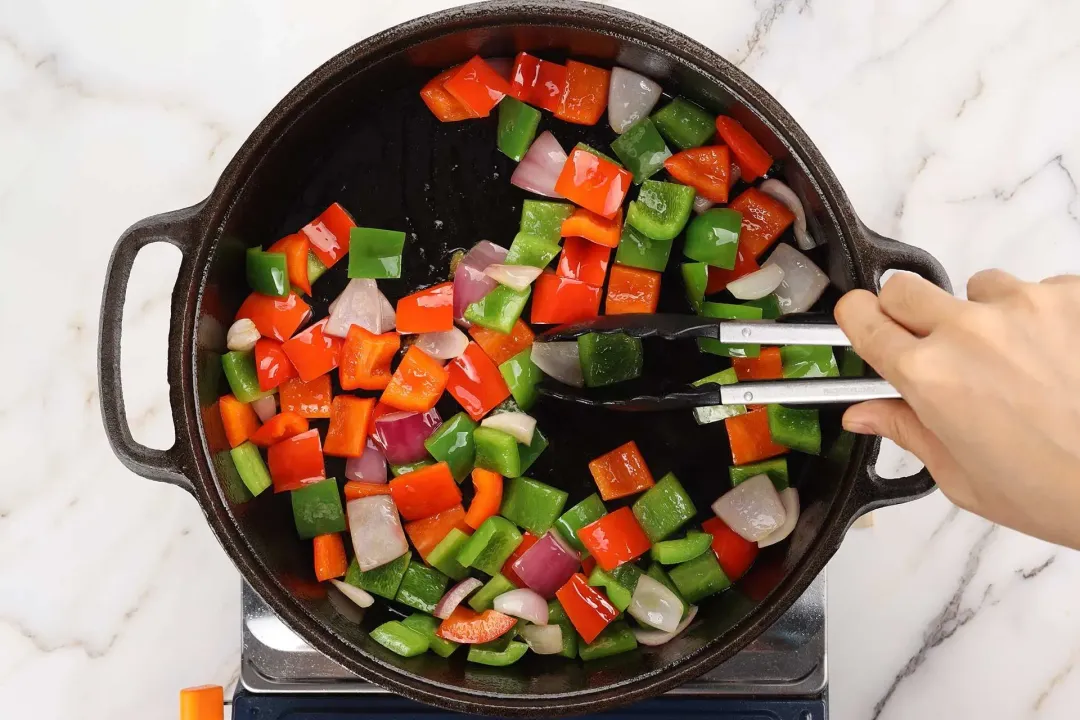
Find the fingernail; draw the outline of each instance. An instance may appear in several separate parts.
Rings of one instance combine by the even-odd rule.
[[[850,421],[845,418],[842,424],[844,429],[855,434],[866,435],[870,435],[875,434],[873,429],[868,425],[859,421]]]

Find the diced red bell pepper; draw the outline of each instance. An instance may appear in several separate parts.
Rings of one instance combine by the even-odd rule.
[[[307,432],[309,428],[308,420],[302,416],[292,411],[283,411],[268,420],[253,434],[248,438],[258,447],[267,448],[285,439]]]
[[[579,237],[609,248],[617,247],[620,241],[623,223],[622,210],[620,206],[614,217],[606,218],[584,208],[577,208],[570,217],[563,221],[560,231],[561,237]]]
[[[370,418],[376,402],[375,398],[362,398],[346,395],[341,395],[333,399],[330,412],[330,421],[324,445],[324,453],[331,456],[342,457],[359,457],[364,452],[370,424]]]
[[[706,294],[709,295],[723,291],[730,282],[760,269],[758,264],[753,256],[743,250],[740,246],[736,254],[735,268],[729,270],[712,266],[708,266],[708,276]]]
[[[342,389],[347,390],[361,389],[370,390],[384,390],[391,380],[391,363],[400,348],[400,335],[394,331],[377,335],[356,324],[350,326],[339,358],[339,378]]]
[[[434,407],[441,397],[447,385],[449,374],[439,361],[432,358],[414,345],[409,348],[382,394],[380,401],[399,410],[421,412],[426,412]]]
[[[516,56],[511,73],[509,94],[516,99],[527,104],[531,104],[531,96],[537,82],[541,60],[523,51]]]
[[[343,343],[343,339],[324,334],[324,328],[329,319],[324,319],[282,343],[282,348],[295,368],[300,378],[307,382],[327,373],[338,366],[339,357]]]
[[[602,591],[589,585],[586,576],[577,572],[555,594],[575,629],[587,643],[591,643],[619,614]]]
[[[282,342],[264,337],[257,341],[254,350],[254,357],[260,390],[267,391],[279,386],[286,380],[297,376],[296,370],[282,348]]]
[[[462,503],[462,494],[446,462],[439,462],[396,477],[389,484],[393,500],[402,517],[410,521],[428,518]]]
[[[478,344],[470,342],[463,354],[453,360],[449,366],[449,377],[447,388],[449,392],[465,410],[473,420],[477,421],[510,396],[510,391],[498,368]]]
[[[308,274],[308,258],[310,247],[310,243],[306,235],[302,233],[294,233],[279,240],[268,248],[268,252],[276,252],[285,254],[289,279],[292,286],[301,289],[307,295],[311,295],[311,287]]]
[[[752,182],[769,171],[774,159],[769,154],[738,121],[733,118],[721,115],[716,120],[717,131],[724,142],[730,149],[740,169],[742,179],[748,182]]]
[[[594,125],[601,119],[607,106],[611,72],[607,70],[569,59],[566,65],[566,73],[565,86],[554,116],[562,120],[577,124]]]
[[[452,529],[456,528],[468,535],[472,533],[472,529],[465,522],[465,509],[460,503],[452,507],[436,514],[422,519],[406,523],[404,529],[414,547],[426,563],[429,554],[446,536]]]
[[[307,236],[311,244],[311,249],[327,268],[331,267],[349,252],[350,230],[356,227],[356,223],[348,212],[339,203],[334,203],[314,220],[303,228],[302,232]]]
[[[347,481],[344,487],[344,493],[346,500],[356,499],[378,495],[390,495],[391,493],[388,484],[371,483],[360,481]]]
[[[307,383],[298,378],[293,378],[283,383],[279,391],[281,412],[292,412],[309,419],[329,418],[332,400],[332,387],[329,375],[322,375]]]
[[[463,603],[454,610],[450,617],[443,621],[436,631],[438,637],[453,642],[465,644],[482,644],[499,638],[511,630],[517,624],[517,618],[490,609],[478,614]]]
[[[322,581],[340,577],[346,574],[348,563],[343,541],[341,534],[335,532],[317,536],[313,540],[313,549],[315,573],[317,580]]]
[[[769,428],[767,411],[766,407],[757,407],[742,415],[725,418],[725,423],[734,464],[738,465],[749,464],[787,453],[789,449],[773,442]]]
[[[589,468],[603,500],[612,500],[628,496],[651,488],[655,483],[652,475],[635,441],[630,441],[590,461]]]
[[[566,83],[566,67],[537,58],[525,52],[520,52],[516,58],[511,76],[510,95],[523,102],[553,112],[557,111]]]
[[[764,253],[794,221],[794,214],[781,202],[755,188],[751,187],[746,190],[730,204],[730,208],[742,213],[742,223],[739,238],[739,249],[749,253],[756,259]]]
[[[454,328],[453,305],[453,283],[447,281],[404,297],[398,301],[396,311],[396,320],[397,332],[405,334],[413,334],[448,331]]]
[[[268,448],[268,462],[269,470],[274,486],[274,493],[295,490],[307,485],[325,479],[324,459],[318,429],[311,430],[281,441]]]
[[[251,405],[237,400],[232,394],[219,397],[219,408],[224,428],[230,447],[235,448],[249,439],[260,427],[259,419]]]
[[[715,203],[727,203],[730,184],[731,159],[728,147],[720,145],[693,148],[682,151],[666,159],[663,166],[674,179],[695,189],[697,194]]]
[[[242,304],[235,319],[248,318],[254,323],[261,336],[283,342],[290,338],[311,313],[310,307],[297,293],[293,292],[283,299],[252,293]]]
[[[762,348],[758,357],[746,358],[732,358],[732,364],[739,380],[766,380],[783,379],[783,370],[780,349],[776,347]]]
[[[586,549],[596,560],[598,565],[606,571],[611,571],[621,564],[632,561],[649,551],[652,544],[638,522],[630,507],[623,507],[608,514],[578,530],[578,537]]]
[[[420,94],[421,98],[434,115],[442,122],[455,122],[479,117],[461,103],[445,89],[444,83],[456,73],[460,66],[454,66],[444,71],[433,78],[421,89]]]
[[[555,190],[570,201],[606,218],[613,218],[621,209],[624,198],[631,185],[632,179],[631,173],[615,164],[579,148],[575,148],[570,154],[555,185]]]
[[[569,237],[564,241],[557,268],[557,276],[580,281],[595,286],[602,286],[606,277],[611,254],[611,248],[597,244],[581,237]]]
[[[659,302],[661,279],[661,273],[649,270],[616,264],[612,269],[608,285],[605,307],[605,313],[609,315],[633,313],[655,313]]]
[[[532,345],[535,336],[527,324],[519,318],[515,323],[510,334],[502,333],[474,324],[469,329],[469,333],[474,340],[496,365],[500,365]]]
[[[746,540],[732,530],[718,517],[714,517],[702,522],[702,529],[712,536],[712,548],[724,573],[733,582],[742,577],[756,559],[759,549],[758,544]]]
[[[563,324],[595,318],[599,313],[602,288],[579,281],[561,277],[549,271],[544,273],[535,281],[532,301],[531,322],[535,324]]]
[[[451,77],[444,82],[444,88],[465,107],[479,117],[487,116],[491,111],[510,91],[510,84],[479,56],[475,56],[460,67]]]
[[[498,514],[501,506],[503,490],[503,480],[502,476],[492,471],[481,468],[474,468],[471,473],[471,479],[474,493],[464,520],[465,524],[470,528],[477,529],[490,517]]]
[[[590,576],[597,565],[596,560],[590,554],[581,559],[582,571],[586,577]]]
[[[529,549],[539,541],[539,538],[527,531],[522,533],[522,541],[518,546],[511,554],[501,569],[501,573],[519,588],[523,588],[527,585],[517,574],[513,569],[513,564]]]

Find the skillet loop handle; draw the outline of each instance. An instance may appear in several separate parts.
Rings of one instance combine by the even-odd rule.
[[[936,483],[925,467],[910,476],[898,478],[885,478],[879,475],[876,469],[876,464],[881,451],[882,437],[873,437],[868,451],[865,455],[865,464],[859,472],[855,488],[857,501],[850,517],[851,521],[874,509],[911,501],[923,497],[936,489]]]
[[[199,206],[184,209],[146,218],[127,229],[114,247],[107,269],[99,327],[98,358],[98,377],[102,416],[107,437],[115,454],[128,469],[146,478],[176,485],[194,494],[194,486],[186,470],[189,464],[180,439],[187,437],[187,428],[183,418],[181,384],[181,328],[183,288],[189,285],[192,273],[192,255],[195,221]],[[136,257],[143,247],[155,242],[168,242],[181,250],[182,258],[177,284],[173,292],[168,354],[168,378],[175,438],[173,446],[165,450],[151,448],[135,441],[128,424],[121,379],[121,342],[123,313],[130,274]]]
[[[870,271],[868,280],[873,285],[869,289],[876,291],[880,287],[881,277],[886,271],[892,269],[908,271],[918,274],[948,292],[952,293],[952,285],[947,273],[939,261],[923,249],[885,237],[863,226],[862,231],[864,241],[859,253],[861,263]]]

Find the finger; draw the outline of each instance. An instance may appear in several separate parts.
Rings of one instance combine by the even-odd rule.
[[[845,295],[838,303],[835,309],[836,320],[851,342],[854,351],[884,377],[891,380],[895,377],[895,365],[897,358],[917,344],[917,339],[906,329],[898,324],[881,310],[878,297],[865,290],[855,290]]]
[[[967,284],[967,295],[969,300],[980,302],[990,302],[1004,298],[1011,294],[1021,287],[1023,283],[1018,278],[1000,269],[991,269],[978,272],[970,278]]]
[[[912,408],[904,400],[875,400],[858,404],[848,408],[843,417],[843,428],[856,434],[875,435],[887,438],[919,458],[935,478],[953,477],[958,474],[953,472],[954,461],[942,443],[920,420]]]
[[[954,296],[918,275],[911,273],[896,273],[884,284],[879,295],[879,302],[882,309],[887,315],[918,336],[925,336],[931,333],[939,323],[957,311],[962,301]]]
[[[1061,285],[1071,285],[1080,286],[1080,276],[1074,275],[1060,275],[1047,278],[1041,281],[1042,284]]]

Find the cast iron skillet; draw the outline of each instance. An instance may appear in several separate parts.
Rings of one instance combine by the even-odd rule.
[[[392,28],[339,54],[299,84],[254,131],[225,171],[210,197],[196,206],[142,220],[121,236],[112,256],[103,298],[99,353],[102,412],[112,448],[128,468],[147,478],[175,484],[195,496],[220,542],[249,584],[310,644],[357,674],[405,696],[453,710],[508,715],[546,715],[597,711],[662,692],[725,661],[773,623],[826,565],[853,519],[870,509],[918,498],[935,487],[925,470],[906,479],[884,480],[873,471],[880,443],[839,434],[836,413],[826,415],[825,457],[806,459],[792,467],[805,509],[792,539],[763,553],[753,572],[732,591],[707,601],[690,631],[665,646],[589,664],[533,656],[511,668],[490,669],[430,656],[402,660],[375,644],[366,634],[390,611],[380,602],[358,627],[335,612],[312,576],[310,544],[295,539],[287,497],[269,495],[238,505],[215,403],[222,386],[219,359],[228,325],[244,296],[243,250],[294,232],[332,201],[342,201],[361,225],[402,229],[408,232],[403,280],[381,283],[392,301],[417,287],[445,279],[451,251],[485,238],[507,244],[516,230],[523,195],[507,182],[513,165],[494,149],[494,119],[441,126],[421,104],[416,90],[437,71],[474,55],[509,56],[524,48],[555,60],[568,56],[641,71],[673,92],[739,118],[779,161],[779,173],[805,201],[814,236],[828,243],[815,256],[831,276],[837,293],[856,287],[875,289],[886,268],[913,270],[948,289],[947,275],[924,251],[875,235],[860,222],[828,165],[795,121],[753,81],[710,50],[652,21],[607,7],[565,2],[497,2],[449,10]],[[656,476],[674,470],[703,511],[724,488],[729,455],[721,426],[695,426],[689,412],[624,416],[541,404],[535,412],[552,445],[529,474],[571,491],[573,503],[594,489],[586,467],[588,459],[630,439],[636,439]],[[177,441],[167,451],[148,448],[133,441],[126,420],[119,367],[122,311],[130,268],[139,249],[152,242],[171,242],[183,255],[172,303],[167,374]],[[680,352],[647,352],[650,375],[686,380],[716,369],[689,346]],[[605,120],[596,129],[562,125],[545,113],[544,122],[567,148],[580,139],[603,148],[612,137]],[[314,306],[318,314],[346,283],[343,262],[317,286]],[[680,279],[665,276],[662,310],[685,312]]]

